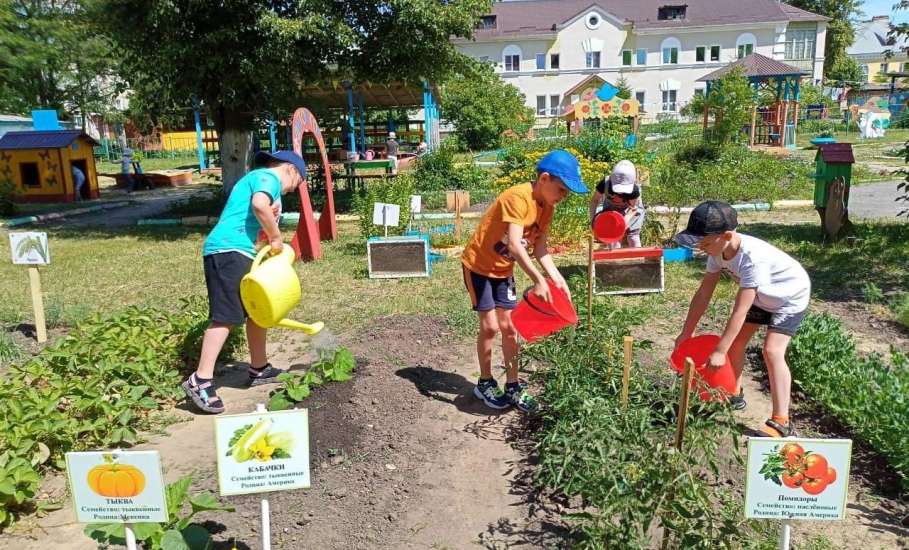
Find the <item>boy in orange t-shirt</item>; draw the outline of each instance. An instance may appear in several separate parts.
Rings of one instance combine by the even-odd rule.
[[[480,377],[473,394],[491,408],[503,409],[513,405],[525,412],[532,412],[536,407],[535,401],[518,380],[518,348],[517,333],[511,320],[511,312],[518,305],[513,274],[515,261],[534,282],[533,293],[547,303],[553,300],[545,277],[533,264],[527,249],[529,245],[547,277],[552,279],[556,286],[570,296],[567,285],[548,252],[547,234],[556,204],[565,198],[569,192],[588,193],[581,179],[580,165],[574,156],[561,149],[549,153],[538,162],[536,180],[532,183],[516,185],[504,191],[487,211],[462,255],[464,283],[470,295],[474,311],[478,313],[480,326],[477,341]],[[505,391],[500,390],[491,372],[492,349],[498,332],[502,333],[502,348],[507,371]]]

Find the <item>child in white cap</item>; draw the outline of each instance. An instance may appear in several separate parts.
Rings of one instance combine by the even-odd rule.
[[[626,240],[629,247],[641,247],[640,233],[643,226],[645,211],[637,178],[636,168],[632,162],[627,160],[620,160],[614,167],[610,176],[603,178],[597,186],[590,203],[590,212],[591,222],[599,210],[619,212],[624,218],[626,223]],[[621,241],[611,244],[610,248],[621,248]]]

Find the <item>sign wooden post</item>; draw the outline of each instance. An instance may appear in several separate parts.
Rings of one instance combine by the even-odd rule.
[[[686,358],[681,392],[679,404],[678,421],[675,443],[676,448],[680,451],[682,450],[683,440],[687,417],[687,412],[692,374],[695,368],[692,358]]]
[[[455,240],[460,244],[462,227],[461,212],[461,201],[459,196],[455,203]]]
[[[43,305],[43,300],[41,286],[40,274],[38,268],[34,267],[28,267],[30,285],[30,289],[35,317],[35,321],[37,340],[40,344],[47,341],[47,336],[45,315]]]
[[[593,289],[594,267],[593,258],[594,242],[594,238],[591,234],[588,239],[588,249],[587,298],[587,320],[588,330],[591,330],[593,313],[592,308]]]
[[[261,531],[262,550],[271,550],[270,539],[270,511],[268,499],[263,498],[261,501]],[[264,413],[268,412],[266,407],[263,403],[256,404],[256,413]]]
[[[128,550],[137,550],[137,543],[136,539],[135,534],[132,527],[133,527],[131,523],[127,523],[124,525],[125,533],[126,546]]]
[[[624,348],[624,364],[622,384],[622,388],[621,401],[623,409],[627,407],[629,391],[630,372],[632,360],[632,356],[633,336],[624,336],[623,340]]]

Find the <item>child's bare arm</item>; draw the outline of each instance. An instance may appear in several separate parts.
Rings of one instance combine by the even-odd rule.
[[[531,279],[534,283],[534,294],[546,302],[551,302],[551,294],[549,290],[544,277],[536,268],[522,243],[524,229],[522,225],[511,223],[508,227],[508,251],[518,264]]]
[[[252,201],[253,211],[263,230],[268,238],[272,252],[276,254],[281,252],[283,248],[283,243],[282,238],[278,224],[272,209],[272,201],[266,193],[258,192],[253,195]]]
[[[707,365],[711,368],[720,368],[725,362],[726,354],[745,323],[746,316],[756,297],[756,288],[740,288],[737,294],[732,313],[715,351],[711,355]]]
[[[544,270],[547,276],[553,280],[557,288],[561,289],[568,295],[570,300],[571,295],[570,291],[563,277],[555,265],[552,257],[548,250],[548,236],[545,232],[538,236],[534,246],[534,255]]]
[[[682,331],[676,340],[676,347],[684,340],[690,338],[693,334],[711,299],[720,278],[720,272],[712,273],[705,274],[699,287],[692,299],[689,308]]]
[[[589,208],[589,213],[591,220],[592,220],[596,213],[597,208],[602,201],[604,195],[595,190],[592,194],[590,203]]]

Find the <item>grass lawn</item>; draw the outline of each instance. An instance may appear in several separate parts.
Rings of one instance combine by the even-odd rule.
[[[166,170],[177,169],[198,171],[198,157],[194,156],[178,156],[173,158],[144,158],[141,162],[142,169],[146,172],[158,170]],[[98,172],[108,174],[118,173],[122,170],[119,162],[98,161],[96,165]]]

